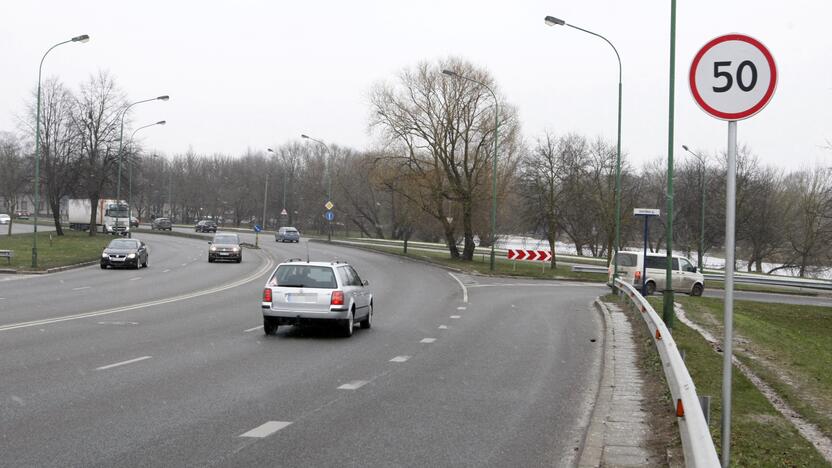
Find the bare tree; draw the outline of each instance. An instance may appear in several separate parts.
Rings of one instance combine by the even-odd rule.
[[[8,213],[13,214],[13,211],[17,204],[18,196],[23,193],[31,182],[29,166],[23,154],[21,145],[17,138],[11,133],[3,132],[0,135],[0,180],[0,194],[4,199],[6,208]],[[14,219],[12,214],[8,227],[8,235],[11,235]]]
[[[523,208],[529,223],[535,231],[542,231],[549,244],[552,254],[551,265],[554,269],[557,265],[556,250],[556,243],[558,236],[560,215],[562,203],[561,197],[567,177],[562,157],[565,151],[564,142],[548,132],[544,136],[538,139],[534,148],[524,160],[519,176],[520,190],[524,201]]]

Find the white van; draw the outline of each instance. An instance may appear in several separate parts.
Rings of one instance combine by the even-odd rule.
[[[701,296],[704,290],[704,277],[688,258],[674,255],[672,259],[672,283],[674,291],[685,293],[695,296]],[[640,290],[643,283],[641,278],[644,264],[644,252],[621,251],[614,255],[609,267],[609,282],[612,283],[614,272],[614,262],[618,261],[618,273],[620,278]],[[663,291],[665,287],[667,258],[666,254],[654,253],[647,253],[646,280],[647,296],[657,291]]]

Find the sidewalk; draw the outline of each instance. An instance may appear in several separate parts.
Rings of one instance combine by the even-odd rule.
[[[650,414],[645,394],[644,376],[639,366],[639,357],[633,329],[627,317],[618,305],[598,301],[594,304],[604,316],[606,325],[606,335],[603,377],[579,464],[580,467],[590,467],[669,466],[666,450],[659,450],[666,444],[659,440],[649,421],[655,416]],[[676,464],[683,467],[683,461],[679,460]]]

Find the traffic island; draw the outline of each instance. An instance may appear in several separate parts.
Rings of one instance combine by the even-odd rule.
[[[6,258],[0,259],[0,271],[7,273],[41,273],[59,271],[64,269],[87,266],[97,262],[103,249],[112,240],[112,236],[99,234],[90,237],[88,232],[65,230],[63,236],[59,236],[54,232],[39,232],[37,240],[38,250],[38,263],[37,268],[32,268],[32,259],[33,233],[19,234],[14,234],[10,236],[0,236],[0,251],[12,251],[13,255],[8,262]]]

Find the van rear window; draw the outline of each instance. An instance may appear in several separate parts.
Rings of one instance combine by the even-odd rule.
[[[619,267],[631,267],[636,266],[637,262],[637,255],[630,253],[619,252],[616,257],[616,262]]]

